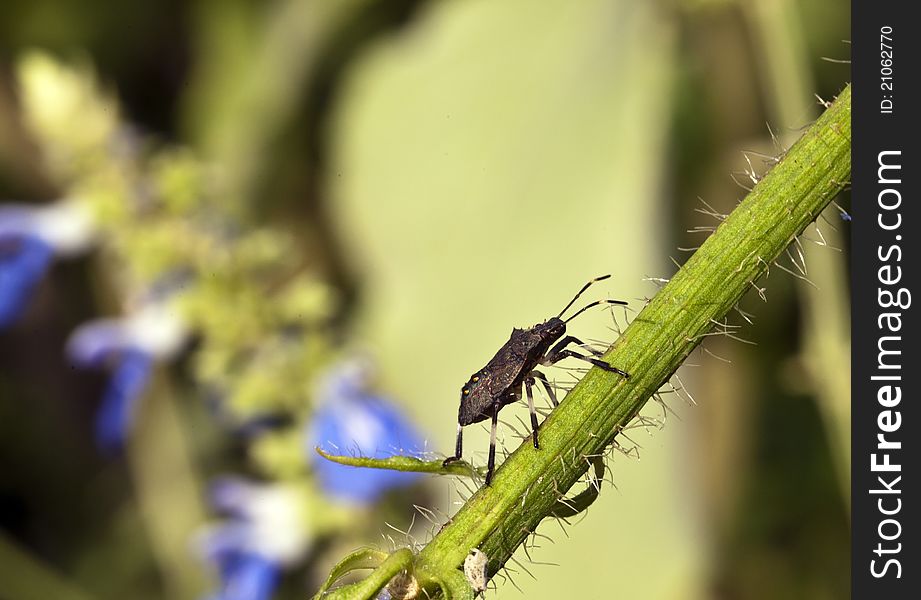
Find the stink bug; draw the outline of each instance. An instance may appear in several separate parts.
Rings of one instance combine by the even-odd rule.
[[[558,405],[555,393],[545,375],[536,369],[539,365],[551,365],[567,357],[580,359],[609,372],[628,378],[629,374],[597,358],[603,353],[591,351],[594,356],[587,356],[568,348],[569,344],[583,345],[580,340],[566,333],[566,323],[588,309],[601,304],[627,305],[626,301],[600,300],[590,303],[565,320],[561,317],[593,283],[607,279],[611,275],[605,275],[587,282],[558,315],[527,329],[514,329],[509,339],[486,365],[474,374],[462,388],[458,419],[455,455],[445,460],[445,464],[462,459],[462,427],[491,418],[491,431],[486,484],[490,485],[495,465],[495,447],[498,413],[503,407],[520,399],[523,386],[526,392],[530,415],[534,448],[539,449],[537,417],[534,406],[532,389],[537,379],[541,382],[554,406]]]

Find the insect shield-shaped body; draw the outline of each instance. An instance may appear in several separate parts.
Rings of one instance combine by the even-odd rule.
[[[626,378],[628,374],[597,358],[602,353],[594,353],[596,357],[590,357],[567,348],[571,343],[582,345],[581,341],[572,336],[566,336],[566,323],[589,308],[601,304],[627,305],[624,301],[600,300],[589,304],[564,321],[562,315],[592,283],[606,279],[611,275],[606,275],[588,282],[583,287],[558,315],[528,329],[514,329],[509,339],[483,368],[474,373],[462,389],[458,420],[455,455],[445,460],[446,464],[460,459],[462,455],[462,427],[491,418],[491,433],[486,485],[491,482],[495,464],[495,443],[498,413],[503,407],[520,399],[523,386],[527,396],[531,421],[534,448],[539,448],[537,416],[534,407],[532,389],[536,381],[540,381],[554,405],[558,404],[554,391],[545,375],[536,369],[539,365],[550,365],[568,357],[584,360],[607,371],[617,373]]]
[[[509,339],[483,369],[472,375],[462,389],[458,420],[460,427],[483,421],[492,417],[493,412],[521,398],[521,389],[525,380],[540,363],[553,343],[559,339],[566,331],[566,325],[560,318],[554,318],[528,329],[514,329]]]

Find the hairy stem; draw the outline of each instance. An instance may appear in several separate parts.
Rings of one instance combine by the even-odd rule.
[[[487,554],[489,575],[498,571],[543,519],[556,513],[568,501],[563,497],[653,395],[666,382],[695,347],[720,322],[798,234],[804,230],[850,179],[850,90],[849,86],[675,275],[645,307],[603,358],[632,375],[628,379],[594,368],[574,388],[541,426],[541,449],[535,450],[528,439],[498,468],[491,486],[481,488],[415,558],[413,568],[423,583],[454,573],[474,547]],[[442,588],[426,584],[426,590],[435,598]]]

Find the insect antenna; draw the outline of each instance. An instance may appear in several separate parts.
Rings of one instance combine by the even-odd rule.
[[[587,282],[572,299],[560,312],[557,316],[557,318],[561,318],[564,313],[570,308],[581,295],[583,293],[593,284],[600,281],[610,278],[612,276],[609,274],[597,277]]]
[[[563,321],[567,323],[590,308],[603,304],[612,305],[617,305],[628,306],[627,302],[623,301],[607,299],[602,299],[591,303],[585,306],[570,317]]]

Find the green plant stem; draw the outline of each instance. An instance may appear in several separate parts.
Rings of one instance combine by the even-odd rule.
[[[189,557],[189,533],[205,521],[205,509],[202,504],[199,479],[191,459],[187,437],[182,425],[173,389],[166,377],[157,377],[154,381],[147,399],[141,406],[140,425],[133,434],[128,451],[128,456],[140,510],[169,598],[192,598],[201,594],[208,586],[204,573]]]
[[[412,568],[430,596],[439,597],[443,588],[434,582],[454,577],[471,549],[477,548],[488,556],[488,574],[497,572],[544,518],[557,512],[564,495],[632,420],[647,401],[668,380],[694,348],[709,334],[784,250],[825,207],[850,179],[850,90],[849,86],[676,274],[647,305],[603,358],[632,375],[628,379],[594,368],[574,388],[541,426],[541,448],[536,451],[527,439],[497,470],[491,486],[481,488],[416,556]],[[369,598],[374,596],[352,595],[348,598]]]

